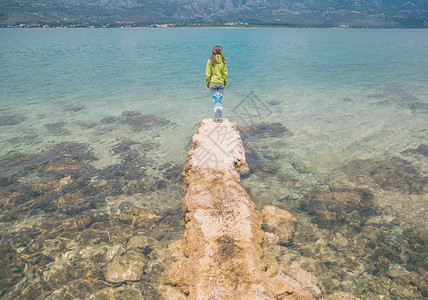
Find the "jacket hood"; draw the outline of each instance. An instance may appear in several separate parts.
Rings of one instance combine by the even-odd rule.
[[[216,64],[219,64],[223,62],[222,57],[222,56],[217,54],[216,57]]]

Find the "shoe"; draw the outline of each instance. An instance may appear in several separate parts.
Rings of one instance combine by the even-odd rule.
[[[219,118],[218,121],[220,124],[223,120],[223,118]]]

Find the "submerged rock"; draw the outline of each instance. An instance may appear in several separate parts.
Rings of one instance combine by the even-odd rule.
[[[82,127],[87,128],[85,129],[90,129],[97,126],[98,124],[96,122],[88,121],[80,121],[78,124]]]
[[[100,124],[110,124],[115,122],[119,120],[119,118],[118,117],[110,116],[108,117],[106,117],[100,120]]]
[[[0,269],[5,270],[0,276],[0,296],[9,299],[28,299],[38,294],[41,298],[62,299],[66,298],[87,299],[96,294],[101,298],[109,287],[110,297],[141,298],[144,291],[144,298],[159,299],[159,293],[156,288],[162,279],[164,268],[164,261],[168,259],[163,239],[167,240],[176,235],[182,235],[183,223],[181,210],[170,210],[163,214],[135,206],[148,200],[152,191],[157,191],[161,181],[168,187],[176,171],[172,164],[163,166],[151,166],[141,163],[145,158],[144,149],[151,149],[152,144],[143,142],[130,145],[129,150],[125,142],[115,149],[118,155],[124,154],[122,163],[100,170],[90,166],[96,159],[85,144],[73,143],[62,143],[54,145],[51,149],[34,154],[19,154],[0,160],[0,256]],[[163,192],[152,196],[153,201],[162,201],[171,194]],[[122,206],[110,205],[118,194],[124,194]],[[137,160],[130,162],[128,155],[136,150],[141,154]],[[140,195],[132,197],[124,196],[136,193]],[[105,278],[109,278],[113,284],[108,283]],[[145,174],[149,167],[151,174]],[[121,279],[128,282],[121,285]]]
[[[160,291],[161,291],[163,296],[162,299],[165,300],[183,300],[187,299],[187,298],[186,294],[182,292],[179,288],[167,285],[160,287]]]
[[[35,141],[40,140],[40,139],[39,135],[35,134],[27,134],[25,135],[20,135],[7,140],[8,143],[15,144],[27,144]]]
[[[45,126],[47,129],[49,133],[64,135],[67,135],[71,133],[66,129],[64,128],[67,124],[67,122],[57,122],[53,123],[45,124]]]
[[[402,246],[403,254],[405,255],[405,259],[409,264],[411,269],[415,270],[419,270],[426,262],[428,250],[428,236],[427,232],[422,229],[419,229],[415,227],[409,227],[404,230],[402,234],[404,240]],[[423,289],[421,288],[425,295],[428,294],[428,285],[426,282]]]
[[[263,221],[262,225],[262,229],[266,231],[271,232],[277,236],[279,243],[284,244],[290,243],[294,235],[295,229],[295,225],[297,221],[295,217],[289,212],[281,209],[276,206],[271,205],[267,205],[263,207],[261,212]]]
[[[357,297],[349,293],[343,292],[333,292],[335,293],[331,293],[322,297],[322,300],[360,300],[362,299]]]
[[[409,92],[401,88],[391,91],[385,91],[382,93],[370,95],[368,97],[376,100],[375,104],[380,105],[391,105],[396,107],[400,107],[409,109],[413,112],[417,112],[419,111],[424,112],[428,112],[428,104],[419,101],[419,99]]]
[[[287,272],[291,276],[300,283],[301,286],[311,291],[313,295],[320,296],[325,292],[325,288],[318,278],[317,278],[313,272],[316,267],[317,261],[315,261],[305,257],[303,257],[298,260],[293,261],[283,266],[283,271]]]
[[[45,126],[48,130],[49,131],[55,131],[61,129],[66,125],[67,125],[67,122],[54,122],[56,123],[51,123],[45,124]]]
[[[428,112],[428,103],[420,102],[416,102],[409,104],[408,107],[413,113],[416,112],[421,112],[425,113]]]
[[[389,91],[387,90],[380,93],[370,95],[367,97],[376,100],[376,104],[384,105],[387,104],[399,106],[406,106],[410,103],[417,101],[419,99],[412,94],[403,89],[397,89],[395,90]]]
[[[347,173],[351,180],[361,183],[374,185],[386,190],[398,190],[407,194],[423,194],[426,190],[428,182],[428,177],[423,175],[420,170],[409,162],[403,159],[396,157],[386,160],[375,160],[371,159],[361,160],[355,160],[351,162],[344,167],[344,171]]]
[[[104,125],[115,124],[122,124],[130,126],[133,130],[138,132],[144,130],[152,129],[153,128],[165,127],[175,124],[167,119],[159,117],[152,115],[143,115],[142,113],[134,111],[124,111],[121,115],[117,117],[113,116],[106,117],[100,120],[100,124]]]
[[[153,160],[150,159],[147,154],[151,150],[159,149],[159,145],[156,144],[150,141],[142,142],[137,142],[127,138],[123,138],[114,146],[112,147],[112,151],[114,155],[119,155],[121,162],[126,165],[120,165],[121,168],[131,168],[130,172],[140,173],[139,170],[135,170],[135,167],[139,167],[143,166],[146,167],[152,164]]]
[[[0,126],[5,126],[16,125],[22,123],[25,119],[26,121],[26,117],[22,116],[14,115],[2,115],[4,116],[0,116]]]
[[[161,217],[153,213],[152,211],[135,207],[130,207],[124,206],[126,207],[121,208],[122,213],[120,214],[119,219],[120,221],[138,228],[147,230],[153,228],[156,224],[156,223]]]
[[[125,152],[128,152],[133,149],[132,148],[133,145],[137,145],[139,143],[128,138],[123,138],[125,139],[121,139],[120,142],[115,145],[112,149],[113,154],[121,154]]]
[[[245,147],[245,151],[246,159],[249,169],[250,173],[259,173],[272,175],[277,173],[279,169],[279,165],[273,161],[268,159],[264,158],[262,154],[260,153],[254,148],[249,145]]]
[[[275,299],[290,300],[312,300],[313,298],[312,294],[308,290],[303,288],[300,282],[281,272],[279,272],[274,276],[270,278],[271,286],[273,292],[275,296]]]
[[[74,104],[76,105],[70,105],[64,106],[63,110],[66,112],[77,112],[82,110],[86,108],[86,106],[84,105]]]
[[[160,166],[159,168],[161,172],[166,179],[174,181],[178,181],[182,177],[182,173],[184,166],[184,165],[176,163],[168,163]]]
[[[127,249],[135,249],[142,252],[147,252],[147,249],[151,250],[155,248],[159,247],[159,242],[155,239],[151,237],[142,235],[138,235],[134,236],[129,240],[127,245]]]
[[[276,174],[279,170],[280,166],[275,160],[281,157],[282,153],[281,151],[270,151],[265,149],[265,147],[259,144],[267,138],[289,136],[293,134],[284,126],[280,122],[270,123],[264,122],[247,126],[238,126],[239,133],[240,132],[245,151],[246,160],[251,174],[254,173],[259,173],[263,176]]]
[[[254,173],[270,174],[270,175],[274,174],[279,170],[279,166],[271,160],[264,157],[262,152],[258,148],[254,147],[250,141],[254,141],[248,136],[243,135],[242,139],[245,149],[246,162],[247,162],[249,169],[249,174],[242,174],[245,176]]]
[[[272,101],[268,101],[267,104],[271,106],[276,106],[281,104],[281,102],[276,100],[270,100]]]
[[[428,145],[426,144],[422,144],[417,147],[418,148],[412,149],[410,148],[405,150],[400,153],[404,154],[417,154],[421,155],[425,157],[428,157]]]
[[[138,252],[134,251],[128,251],[128,252],[120,254],[114,258],[112,262],[108,264],[104,271],[104,275],[106,280],[112,283],[118,283],[128,281],[138,281],[141,277],[143,273],[143,269],[145,265],[147,260],[144,255]]]
[[[367,190],[354,189],[354,190],[332,188],[330,191],[319,191],[308,194],[305,199],[301,202],[301,208],[306,211],[312,216],[314,221],[322,227],[329,227],[338,226],[346,224],[354,224],[358,225],[364,222],[364,220],[376,213],[376,209],[373,203],[374,196]]]
[[[121,299],[138,300],[142,300],[146,299],[143,296],[141,291],[134,288],[135,287],[125,285],[121,285],[121,286],[113,288],[111,287],[105,288],[97,291],[91,294],[90,295],[89,297],[87,296],[84,298],[96,300],[115,299]]]
[[[339,290],[348,290],[355,296],[361,297],[362,299],[383,297],[397,299],[423,299],[427,291],[425,264],[428,240],[423,228],[407,227],[403,222],[392,216],[383,214],[380,209],[374,208],[375,214],[368,217],[363,217],[360,223],[350,221],[338,226],[331,222],[320,225],[323,229],[314,233],[308,228],[304,232],[300,231],[298,236],[294,241],[294,248],[304,253],[304,257],[311,257],[318,263],[322,265],[322,270],[308,268],[302,263],[302,267],[309,272],[316,271],[315,275],[323,279],[326,294]],[[295,275],[299,273],[287,267],[280,270]],[[305,280],[298,276],[294,277],[305,286]],[[286,266],[294,264],[293,259],[286,262]],[[320,203],[314,202],[313,206],[317,207]],[[295,259],[300,263],[302,257]],[[337,299],[333,297],[324,297],[328,299]]]
[[[96,171],[88,162],[95,160],[94,156],[88,152],[85,145],[74,143],[61,143],[49,150],[36,154],[26,155],[20,154],[0,161],[0,171],[8,178],[24,178],[29,176],[28,180],[19,181],[11,180],[7,188],[0,190],[0,195],[8,200],[0,202],[3,212],[0,218],[4,220],[14,220],[24,213],[34,214],[40,211],[50,212],[58,210],[71,215],[88,208],[93,208],[101,201],[90,196],[96,194],[95,188],[92,192],[90,179],[95,175]]]
[[[254,138],[275,137],[287,135],[292,135],[291,133],[285,126],[278,122],[272,123],[268,123],[264,122],[248,126],[238,126],[238,129],[242,136],[243,140],[250,138]]]
[[[172,124],[172,122],[166,119],[165,119],[151,115],[142,115],[141,113],[132,111],[124,111],[120,119],[120,123],[128,125],[132,127],[136,131],[140,131],[154,127],[158,127],[167,126]]]

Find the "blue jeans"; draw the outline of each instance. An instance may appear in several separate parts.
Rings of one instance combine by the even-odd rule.
[[[215,118],[222,118],[223,105],[222,100],[223,100],[223,96],[224,84],[219,84],[211,85],[210,83],[210,90],[213,100],[213,107],[215,115]]]

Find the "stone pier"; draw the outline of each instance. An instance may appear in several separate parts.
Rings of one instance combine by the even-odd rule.
[[[169,272],[169,283],[162,288],[164,299],[312,299],[312,295],[291,277],[262,262],[263,250],[261,245],[266,235],[261,229],[263,221],[273,229],[268,235],[270,240],[276,241],[289,238],[279,236],[285,232],[294,232],[295,219],[290,213],[273,206],[266,206],[264,216],[259,212],[240,183],[240,172],[247,171],[244,148],[236,124],[226,119],[221,123],[216,123],[211,119],[203,119],[193,138],[193,142],[184,171],[187,191],[183,201],[186,211],[186,230],[182,239],[170,245],[170,250],[176,260]]]

